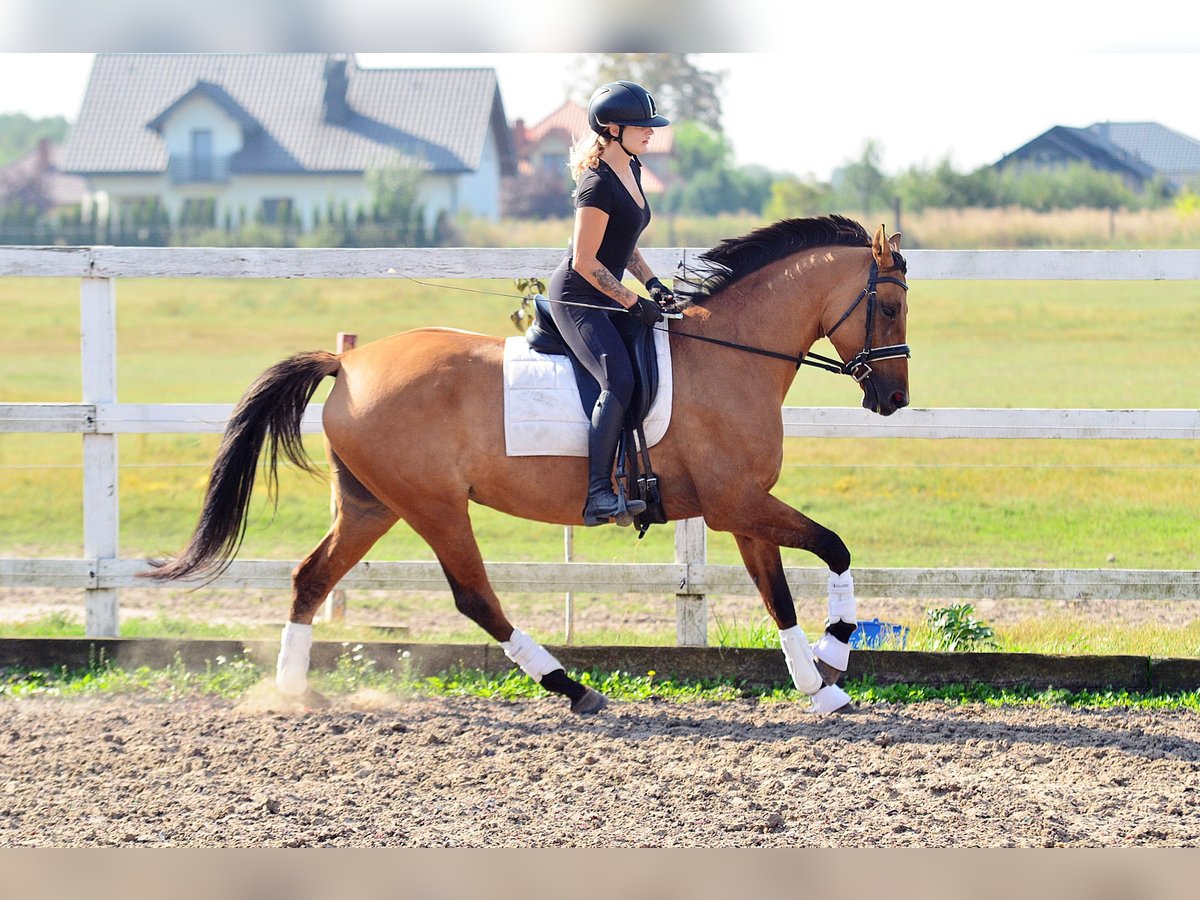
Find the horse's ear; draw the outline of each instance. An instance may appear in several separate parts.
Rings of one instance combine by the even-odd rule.
[[[902,232],[896,232],[889,236],[888,241],[893,252],[898,252],[901,248],[901,244]]]
[[[875,232],[872,243],[872,253],[877,265],[881,268],[888,268],[894,265],[892,254],[894,249],[898,249],[898,242],[899,234],[895,235],[892,239],[897,244],[893,245],[887,238],[885,226],[881,224]]]

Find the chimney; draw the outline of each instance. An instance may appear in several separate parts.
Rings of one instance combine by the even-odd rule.
[[[346,98],[348,83],[346,72],[347,60],[342,54],[331,57],[326,61],[324,71],[325,89],[323,103],[323,115],[326,122],[340,124],[346,120],[350,112]]]
[[[526,148],[527,138],[527,129],[523,118],[517,118],[512,125],[512,132],[518,156],[522,156]]]
[[[36,169],[39,174],[50,171],[53,167],[52,156],[52,143],[50,139],[44,137],[39,139],[37,147],[37,164]]]

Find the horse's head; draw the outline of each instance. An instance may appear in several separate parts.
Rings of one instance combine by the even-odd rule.
[[[838,305],[835,297],[824,313],[825,332],[846,364],[845,371],[856,379],[864,393],[863,407],[886,417],[909,404],[908,367],[909,348],[906,343],[907,289],[905,278],[906,265],[899,251],[901,234],[896,233],[888,237],[882,224],[875,233],[871,246],[872,258],[866,284],[849,308]]]

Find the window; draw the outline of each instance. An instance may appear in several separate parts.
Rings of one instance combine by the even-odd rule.
[[[548,152],[541,155],[538,159],[538,167],[541,171],[558,173],[567,171],[568,161],[568,156],[564,153],[554,153]]]
[[[197,181],[209,181],[213,180],[214,173],[212,131],[208,129],[196,129],[191,132],[191,142],[193,173],[193,179]]]
[[[262,202],[262,220],[264,224],[280,224],[284,225],[291,224],[293,216],[293,204],[291,198],[264,198]]]

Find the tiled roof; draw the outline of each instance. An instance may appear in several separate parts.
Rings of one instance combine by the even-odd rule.
[[[1055,126],[1001,159],[996,165],[1001,168],[1011,160],[1026,158],[1045,148],[1053,148],[1066,156],[1088,160],[1102,168],[1128,172],[1143,180],[1159,175],[1180,186],[1200,177],[1200,142],[1156,123],[1106,123],[1095,123],[1087,128]]]
[[[568,99],[564,104],[535,125],[526,128],[525,138],[529,146],[534,146],[555,130],[565,131],[572,141],[591,133],[586,108]],[[662,154],[671,153],[673,146],[673,129],[669,126],[654,129],[646,154]]]
[[[165,172],[168,152],[151,123],[190,92],[225,95],[222,108],[241,110],[245,116],[236,116],[246,129],[245,145],[230,163],[239,172],[358,172],[397,159],[438,172],[457,172],[478,169],[490,127],[496,131],[503,172],[515,170],[515,157],[493,69],[358,69],[351,55],[346,64],[348,114],[331,122],[324,115],[326,63],[338,58],[326,53],[282,54],[97,54],[80,114],[67,145],[66,170],[82,173]]]
[[[1112,143],[1102,138],[1088,129],[1063,126],[1052,129],[1046,136],[1059,144],[1067,146],[1078,153],[1102,162],[1107,168],[1125,169],[1142,178],[1148,179],[1153,177],[1154,172],[1150,166]]]
[[[1200,142],[1156,123],[1149,122],[1133,123],[1106,123],[1093,124],[1087,130],[1099,139],[1119,148],[1165,177],[1183,181],[1200,176]]]

